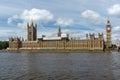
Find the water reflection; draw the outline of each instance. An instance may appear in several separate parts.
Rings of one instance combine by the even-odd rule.
[[[120,78],[120,69],[119,71],[120,65],[120,57],[119,53],[110,53],[112,54],[104,53],[0,53],[0,75],[0,80],[119,80]]]

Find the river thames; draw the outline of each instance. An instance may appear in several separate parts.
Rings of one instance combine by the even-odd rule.
[[[120,80],[120,53],[116,52],[112,52],[114,53],[0,53],[0,80]]]

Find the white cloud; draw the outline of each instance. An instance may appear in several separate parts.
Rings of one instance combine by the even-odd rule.
[[[109,8],[108,9],[108,14],[113,16],[120,17],[120,4],[116,4],[114,5]]]
[[[19,23],[18,22],[17,27],[21,28],[25,29],[23,28],[27,27],[27,22],[22,22],[24,23]]]
[[[9,35],[12,31],[13,33],[13,30],[6,30],[2,29],[4,30],[0,30],[0,35],[3,36],[4,34],[4,36],[9,33]]]
[[[4,40],[7,41],[9,36],[10,36],[15,33],[14,32],[13,30],[9,30],[3,29],[1,30],[0,31],[0,40]]]
[[[113,27],[113,33],[120,32],[120,26],[115,26],[117,27]]]
[[[0,40],[5,41],[3,40],[8,41],[9,37],[24,37],[26,40],[27,35],[27,31],[25,29],[21,29],[23,30],[17,28],[17,29],[12,28],[10,29],[6,29],[8,28],[4,29],[0,29]]]
[[[28,21],[32,20],[35,21],[40,21],[44,22],[45,20],[45,22],[50,20],[53,19],[53,14],[50,13],[50,12],[46,10],[36,9],[35,8],[31,10],[25,10],[20,16],[21,19]]]
[[[118,39],[120,38],[119,31],[120,33],[120,26],[114,26],[112,29],[112,41],[114,42]]]
[[[6,23],[11,24],[12,23],[14,19],[18,19],[19,18],[18,15],[15,15],[13,16],[9,18],[8,17],[8,22]]]
[[[102,22],[102,17],[100,16],[101,15],[96,12],[91,10],[87,10],[81,13],[81,15],[82,17],[91,22],[95,24],[101,24]]]
[[[9,24],[12,23],[13,20],[19,19],[23,21],[23,23],[18,23],[18,26],[22,25],[20,26],[25,27],[27,27],[23,25],[26,24],[28,22],[29,22],[33,21],[37,23],[37,22],[42,23],[47,22],[53,19],[53,14],[47,10],[43,9],[38,9],[34,8],[30,10],[24,10],[23,13],[19,14],[21,15],[16,15],[9,18],[8,17],[8,22]]]
[[[56,25],[57,23],[57,25],[66,26],[70,26],[74,24],[74,21],[71,19],[62,18],[58,18],[57,21]]]

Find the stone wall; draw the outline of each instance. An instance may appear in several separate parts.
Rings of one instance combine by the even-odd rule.
[[[12,50],[17,49],[15,50],[20,49],[26,49],[30,50],[31,49],[66,49],[67,50],[68,49],[73,50],[77,49],[78,50],[103,50],[104,48],[104,40],[103,39],[99,40],[101,39],[95,39],[93,40],[90,39],[86,40],[53,40],[49,41],[51,40],[45,41],[13,41],[9,42],[9,49],[14,49]]]

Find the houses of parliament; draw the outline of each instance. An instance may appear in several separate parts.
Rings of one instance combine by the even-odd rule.
[[[57,37],[48,37],[42,36],[41,38],[37,38],[37,24],[32,24],[34,23],[28,24],[27,25],[27,40],[22,40],[21,38],[15,37],[10,37],[9,40],[9,46],[8,50],[39,50],[37,51],[42,50],[86,50],[84,51],[89,50],[98,50],[102,51],[106,48],[110,47],[112,43],[111,39],[112,29],[110,22],[110,21],[108,18],[106,25],[106,40],[105,40],[103,35],[102,33],[98,33],[98,38],[97,36],[96,38],[94,33],[86,34],[86,39],[70,39],[68,34],[66,34],[62,33],[60,25],[58,29]]]

